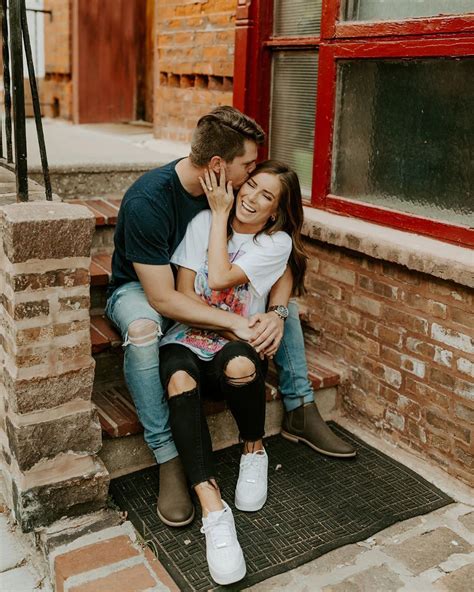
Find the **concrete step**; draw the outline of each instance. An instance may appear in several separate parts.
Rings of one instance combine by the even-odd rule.
[[[80,196],[96,196],[112,192],[123,193],[141,176],[146,172],[161,165],[157,163],[129,164],[114,164],[50,166],[50,175],[53,192],[65,199],[74,199]],[[43,183],[42,173],[41,169],[32,167],[29,171],[29,177],[41,184]]]

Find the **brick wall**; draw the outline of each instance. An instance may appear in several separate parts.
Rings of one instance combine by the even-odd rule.
[[[156,60],[155,76],[156,82],[154,126],[155,136],[165,139],[189,141],[197,119],[217,105],[232,104],[232,89],[233,79],[235,22],[236,4],[235,0],[158,0],[156,11]]]
[[[354,252],[312,241],[308,243],[310,255],[307,283],[308,293],[304,300],[313,337],[324,351],[329,352],[345,362],[350,370],[350,378],[341,390],[341,404],[346,413],[391,440],[415,451],[465,482],[473,483],[474,452],[474,338],[473,291],[460,285],[410,270],[402,266],[373,259]]]
[[[51,22],[47,14],[45,17],[45,77],[41,84],[41,95],[42,109],[45,116],[50,117],[60,117],[64,119],[72,119],[72,84],[71,80],[72,64],[72,40],[71,35],[72,13],[72,0],[44,0],[44,10],[53,10],[53,18]]]

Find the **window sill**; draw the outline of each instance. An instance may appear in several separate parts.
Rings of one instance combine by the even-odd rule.
[[[319,209],[304,207],[305,219],[302,232],[304,236],[326,243],[346,248],[365,254],[374,258],[399,264],[411,270],[417,271],[447,280],[451,280],[465,286],[474,287],[474,250],[444,242],[431,238],[382,226],[354,218],[337,215]]]

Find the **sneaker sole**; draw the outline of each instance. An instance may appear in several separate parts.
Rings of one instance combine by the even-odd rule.
[[[184,521],[180,522],[174,522],[167,519],[162,515],[158,509],[157,510],[157,514],[161,521],[166,525],[172,527],[180,527],[185,526],[189,524],[194,520],[195,514],[195,509],[193,506],[193,510],[192,513],[190,517]]]
[[[237,569],[233,572],[229,574],[219,574],[212,570],[209,566],[209,571],[212,578],[217,584],[222,585],[228,585],[237,582],[241,580],[245,577],[246,573],[246,564],[244,559],[242,555],[242,562]]]
[[[249,505],[251,504],[246,504],[241,502],[236,498],[235,497],[234,504],[235,506],[238,510],[248,512],[252,512],[260,510],[265,504],[267,500],[267,496],[266,494],[262,501],[261,499],[256,503]]]
[[[317,447],[309,441],[301,437],[290,434],[284,431],[281,431],[281,436],[286,439],[295,443],[301,442],[307,445],[311,448],[317,452],[331,457],[342,458],[351,458],[356,456],[357,450],[349,453],[340,453],[332,452],[325,450],[321,449]]]

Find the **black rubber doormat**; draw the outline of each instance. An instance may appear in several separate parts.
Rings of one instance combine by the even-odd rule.
[[[212,581],[207,568],[204,536],[200,532],[201,522],[198,515],[191,526],[177,529],[168,528],[156,516],[156,500],[158,488],[158,469],[154,467],[113,480],[109,489],[118,507],[128,512],[128,517],[149,544],[182,591],[239,590],[308,562],[335,548],[362,540],[399,521],[429,512],[448,504],[453,500],[412,471],[373,448],[331,422],[333,430],[358,448],[358,456],[352,460],[330,459],[314,452],[305,445],[291,443],[279,436],[270,437],[265,441],[269,458],[269,497],[263,509],[255,513],[245,513],[234,509],[233,500],[240,459],[240,446],[235,446],[215,453],[222,496],[233,509],[239,539],[247,562],[247,577],[233,586],[220,587]]]

